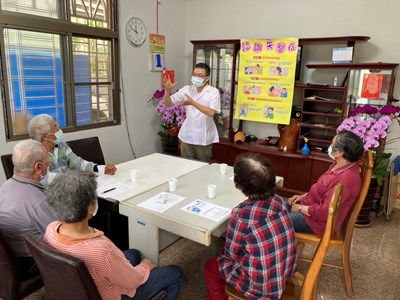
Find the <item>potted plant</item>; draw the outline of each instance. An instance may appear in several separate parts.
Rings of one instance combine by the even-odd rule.
[[[164,103],[163,99],[165,91],[163,90],[156,90],[150,100],[154,103],[156,112],[160,116],[161,120],[161,130],[157,133],[161,138],[162,143],[164,152],[172,154],[177,154],[178,150],[178,136],[179,130],[184,121],[186,117],[186,110],[184,106],[180,104],[168,107]]]
[[[348,130],[353,132],[359,136],[364,142],[364,150],[371,150],[374,156],[374,161],[373,176],[375,176],[379,185],[382,185],[384,179],[388,177],[389,173],[387,170],[387,163],[392,153],[385,152],[385,145],[392,141],[386,141],[389,126],[392,122],[392,119],[397,118],[400,111],[400,107],[389,105],[382,106],[380,109],[370,105],[365,105],[363,106],[357,106],[349,112],[349,117],[343,120],[343,121],[336,131]]]

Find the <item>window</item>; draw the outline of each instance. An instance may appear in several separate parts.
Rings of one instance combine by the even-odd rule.
[[[0,0],[0,43],[1,91],[6,123],[6,135],[9,140],[14,139],[25,138],[27,133],[27,125],[31,117],[44,113],[51,115],[59,125],[69,131],[118,124],[120,120],[117,111],[119,107],[118,49],[118,33],[116,29],[117,0]]]

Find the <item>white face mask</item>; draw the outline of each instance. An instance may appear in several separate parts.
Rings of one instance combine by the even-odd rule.
[[[204,81],[205,80],[199,77],[193,76],[192,75],[191,81],[194,86],[199,88],[203,86]]]
[[[332,145],[330,145],[327,151],[330,158],[334,160],[336,160],[336,159],[333,155],[332,153],[333,151]]]
[[[64,134],[62,130],[61,129],[59,130],[55,133],[54,134],[56,138],[56,139],[55,143],[58,144],[62,142],[63,140],[63,138]]]
[[[47,178],[49,174],[49,167],[46,167],[43,163],[39,162],[40,164],[47,168],[47,171],[45,175],[39,174],[40,176],[40,181],[41,181]]]
[[[95,216],[97,214],[98,210],[98,201],[96,198],[95,204],[95,208],[93,212],[92,216]]]

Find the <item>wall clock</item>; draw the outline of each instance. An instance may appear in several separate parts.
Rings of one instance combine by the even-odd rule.
[[[128,22],[126,26],[126,34],[127,38],[131,45],[138,47],[142,45],[146,39],[146,31],[145,26],[142,20],[136,17],[132,17]]]

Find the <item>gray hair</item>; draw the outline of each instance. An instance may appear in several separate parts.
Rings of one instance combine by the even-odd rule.
[[[350,131],[344,131],[338,132],[336,136],[336,140],[335,145],[332,145],[333,148],[342,152],[345,159],[351,162],[355,162],[360,159],[364,151],[364,147],[362,139],[354,133]]]
[[[44,162],[47,155],[47,152],[40,142],[33,140],[25,140],[19,142],[14,146],[12,154],[12,160],[14,167],[14,173],[34,174],[34,164],[38,161]]]
[[[46,134],[50,133],[51,129],[51,125],[50,123],[55,120],[49,115],[47,114],[40,114],[31,119],[28,125],[28,132],[31,139],[41,142],[44,134]]]
[[[97,184],[94,173],[83,172],[79,172],[75,170],[67,170],[67,172],[58,174],[47,189],[47,197],[49,205],[50,205],[57,220],[67,223],[76,223],[82,221],[87,215],[89,205],[95,202],[97,198],[96,190],[97,188]]]
[[[276,183],[275,182],[275,174],[270,159],[265,156],[258,153],[244,152],[237,156],[234,163],[234,182],[236,187],[252,200],[266,200],[273,194]]]

